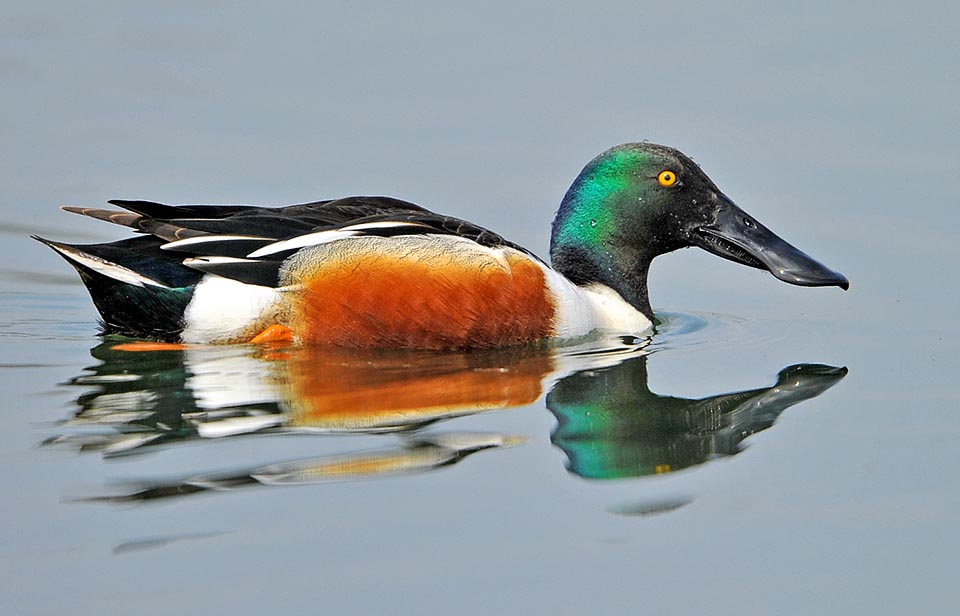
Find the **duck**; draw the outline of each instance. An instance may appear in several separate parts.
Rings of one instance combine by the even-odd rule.
[[[65,211],[128,227],[136,235],[108,243],[69,244],[33,236],[64,257],[77,271],[101,317],[101,333],[177,345],[284,342],[344,347],[462,350],[556,343],[601,334],[632,336],[650,335],[656,323],[647,288],[650,263],[658,256],[686,247],[697,247],[727,260],[769,272],[780,280],[793,285],[850,287],[847,279],[780,238],[728,198],[691,158],[671,147],[643,141],[614,146],[589,161],[565,193],[551,226],[550,263],[489,229],[391,197],[355,196],[280,207],[241,205],[168,205],[144,200],[111,200],[119,209],[62,206]]]

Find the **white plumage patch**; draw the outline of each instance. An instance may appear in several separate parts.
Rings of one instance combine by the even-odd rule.
[[[580,288],[552,269],[544,268],[546,275],[546,283],[555,300],[556,312],[554,323],[556,338],[563,339],[577,338],[595,331],[616,335],[640,335],[651,330],[652,322],[645,316],[628,303],[614,290],[604,285],[595,284]]]
[[[183,264],[188,267],[193,265],[202,264],[216,264],[239,263],[250,263],[254,261],[250,259],[242,258],[219,256],[202,256],[198,257],[192,257],[183,260]]]
[[[208,273],[196,287],[184,314],[185,327],[181,336],[183,343],[231,343],[248,341],[274,322],[280,303],[281,291],[268,287],[247,284]]]
[[[264,240],[269,241],[269,238],[254,236],[211,235],[205,235],[174,241],[161,245],[160,249],[167,250],[177,250],[188,246],[192,246],[196,247],[203,244],[227,242],[231,241]]]
[[[364,223],[342,227],[338,229],[322,231],[299,236],[271,244],[246,255],[250,258],[256,258],[290,250],[319,245],[354,236],[360,235],[367,230],[403,227],[429,227],[420,223],[410,222],[385,221],[381,222]]]

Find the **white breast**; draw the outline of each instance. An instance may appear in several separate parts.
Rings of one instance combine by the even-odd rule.
[[[546,282],[555,299],[557,310],[555,317],[555,336],[560,339],[576,338],[596,331],[616,335],[638,335],[650,333],[653,323],[645,316],[628,303],[614,290],[602,284],[594,284],[584,287],[579,287],[552,269],[544,267],[546,274]]]

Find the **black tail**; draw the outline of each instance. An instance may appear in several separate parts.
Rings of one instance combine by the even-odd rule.
[[[203,275],[182,265],[181,258],[173,257],[158,247],[165,242],[153,236],[142,236],[110,243],[79,245],[61,243],[34,236],[62,256],[76,269],[87,288],[101,317],[102,333],[176,342],[184,328],[183,315],[193,295],[193,289]]]

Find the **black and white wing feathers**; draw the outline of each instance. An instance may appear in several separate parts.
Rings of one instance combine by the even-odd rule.
[[[304,247],[350,237],[430,234],[463,237],[488,247],[509,247],[530,253],[489,230],[457,218],[436,214],[409,202],[387,197],[348,197],[338,199],[274,208],[238,205],[195,205],[173,206],[147,201],[115,200],[109,202],[128,211],[67,207],[68,211],[123,225],[160,239],[157,257],[167,260],[174,255],[182,255],[182,264],[191,270],[215,274],[250,284],[277,287],[280,267],[289,256]]]

